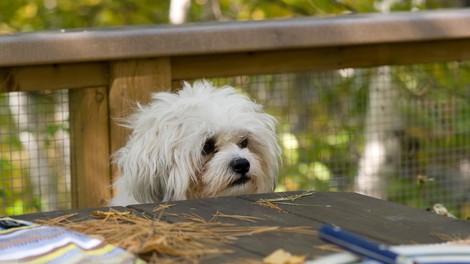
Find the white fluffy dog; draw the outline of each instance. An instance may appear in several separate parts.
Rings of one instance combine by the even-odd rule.
[[[262,107],[230,87],[215,88],[208,81],[197,81],[192,85],[185,83],[183,89],[176,94],[162,92],[153,94],[153,101],[147,106],[138,105],[138,111],[127,120],[127,127],[133,130],[127,145],[116,152],[112,157],[122,173],[121,178],[115,183],[118,193],[111,202],[112,205],[122,205],[223,196],[270,192],[274,189],[277,179],[280,150],[275,131],[276,119],[263,111]]]

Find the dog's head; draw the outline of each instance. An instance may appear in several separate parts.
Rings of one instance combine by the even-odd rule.
[[[230,87],[214,88],[208,81],[197,81],[192,86],[187,83],[177,94],[167,93],[157,93],[153,95],[153,101],[148,105],[139,107],[138,112],[129,118],[127,126],[133,130],[127,145],[114,154],[114,159],[122,173],[120,188],[139,202],[153,202],[256,193],[271,192],[276,184],[280,151],[275,131],[276,119],[262,111],[262,107]]]

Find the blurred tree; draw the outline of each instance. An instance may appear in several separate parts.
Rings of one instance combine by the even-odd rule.
[[[338,71],[294,74],[286,76],[276,76],[266,77],[267,84],[249,88],[256,99],[270,98],[268,109],[282,119],[281,138],[284,147],[286,174],[298,182],[290,188],[307,188],[314,184],[326,191],[337,187],[332,182],[341,176],[354,174],[367,164],[367,146],[372,140],[358,138],[369,134],[366,128],[358,128],[363,122],[373,127],[373,112],[380,107],[371,100],[381,94],[374,94],[371,88],[378,73],[373,70],[343,69]],[[203,21],[252,20],[376,12],[388,12],[468,6],[470,1],[466,0],[453,1],[437,0],[317,0],[313,1],[291,0],[176,0],[166,1],[144,0],[0,0],[0,32],[5,34],[17,32],[117,26],[190,23]],[[432,131],[415,126],[398,132],[400,140],[406,137],[406,147],[400,146],[408,151],[414,162],[411,166],[420,166],[419,172],[426,176],[427,157],[422,153],[431,146],[420,144],[432,137],[444,146],[457,146],[464,143],[469,130],[470,107],[458,105],[434,109],[427,92],[418,98],[424,102],[422,112],[410,107],[392,108],[396,118],[401,110],[413,115]],[[468,64],[463,63],[457,67],[450,63],[423,69],[423,78],[446,88],[447,93],[468,99],[468,92],[458,80],[470,78]],[[389,79],[398,81],[398,89],[414,95],[422,92],[419,85],[409,85],[422,82],[418,77],[401,68],[389,72]],[[432,118],[453,112],[458,123],[453,130],[463,136],[452,139],[446,138],[441,125]],[[0,153],[0,169],[16,170],[20,165],[2,158]],[[11,144],[22,145],[19,136],[2,138],[0,144]],[[431,94],[434,98],[445,98],[445,93]],[[295,87],[285,90],[284,83],[294,83]],[[0,126],[5,128],[8,120],[0,118]],[[451,74],[457,70],[463,74],[458,79]],[[384,145],[396,146],[397,137],[393,136],[393,143]],[[286,114],[293,108],[299,114]],[[462,168],[469,165],[462,157]],[[295,102],[285,102],[286,98],[294,98]],[[0,188],[0,199],[6,194]],[[178,16],[171,18],[172,9]],[[339,160],[347,165],[339,167]],[[36,111],[32,108],[23,112]],[[392,129],[383,132],[388,135]],[[0,177],[6,176],[0,170]],[[39,95],[25,94],[26,97]],[[401,189],[395,187],[397,194]],[[365,163],[361,165],[361,156]]]
[[[189,11],[191,5],[191,1],[189,0],[171,0],[170,8],[169,13],[169,20],[170,24],[182,24],[186,22],[187,20],[188,11]]]
[[[383,66],[377,68],[376,72],[372,74],[369,90],[368,103],[368,109],[365,115],[364,135],[365,143],[363,154],[359,162],[358,172],[355,181],[354,190],[367,195],[383,199],[387,199],[387,179],[397,171],[400,158],[400,147],[399,138],[396,132],[403,131],[402,115],[397,104],[399,100],[399,90],[394,85],[392,78],[392,70],[390,66]]]
[[[457,7],[469,2],[464,0],[456,1],[430,0],[318,0],[314,1],[286,0],[251,1],[247,0],[177,0],[165,1],[143,0],[124,0],[120,1],[106,0],[9,0],[0,2],[0,31],[5,33],[23,31],[46,30],[98,27],[170,23],[170,6],[183,8],[187,13],[186,19],[179,21],[194,22],[213,20],[254,20],[274,18],[283,18],[305,16],[313,16],[352,13],[376,12],[381,10],[396,11],[430,9],[446,7]]]

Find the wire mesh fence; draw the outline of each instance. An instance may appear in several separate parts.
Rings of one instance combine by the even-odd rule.
[[[0,95],[0,215],[10,215],[41,211],[46,211],[70,208],[71,204],[70,185],[70,150],[68,126],[68,98],[66,90],[52,92],[48,91],[40,92],[13,92]]]
[[[348,69],[256,76],[243,76],[213,79],[218,84],[230,83],[247,93],[279,119],[279,137],[283,150],[283,169],[280,173],[278,190],[293,190],[315,188],[319,191],[356,191],[420,208],[429,208],[440,202],[462,218],[470,216],[469,206],[470,198],[470,64],[466,61],[405,66],[390,66],[362,69]]]
[[[470,217],[470,62],[451,62],[419,65],[348,69],[267,75],[227,77],[211,79],[217,85],[231,84],[265,106],[266,111],[279,118],[278,133],[283,152],[283,165],[279,176],[278,191],[308,189],[313,187],[319,191],[357,191],[420,208],[426,208],[441,202],[460,217]],[[70,167],[67,96],[67,91],[37,93],[13,93],[0,95],[0,202],[0,214],[12,214],[70,208],[71,204],[70,185]]]

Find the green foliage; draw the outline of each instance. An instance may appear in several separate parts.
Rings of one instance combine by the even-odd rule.
[[[0,2],[0,32],[9,32],[63,29],[139,25],[168,23],[168,13],[170,1],[136,0],[124,0],[120,1],[106,0],[9,0]],[[377,5],[382,2],[378,0],[345,0],[341,1],[325,0],[306,1],[296,0],[276,0],[264,1],[258,0],[254,1],[244,0],[219,0],[220,10],[214,10],[210,0],[197,0],[192,2],[188,17],[189,22],[195,22],[211,20],[257,20],[262,19],[352,13],[377,12]],[[391,11],[399,11],[417,9],[432,9],[455,5],[456,4],[435,0],[420,1],[405,0],[392,2]]]
[[[280,120],[279,137],[283,152],[283,165],[277,190],[294,190],[315,188],[319,191],[344,191],[351,190],[351,185],[358,171],[358,163],[364,147],[364,126],[371,79],[376,69],[345,69],[332,71],[214,79],[215,83],[228,83],[241,87]],[[400,92],[398,104],[399,114],[403,117],[404,131],[397,131],[401,142],[401,160],[396,172],[388,176],[388,193],[390,200],[421,208],[429,208],[435,203],[443,203],[456,214],[467,198],[465,184],[459,180],[458,163],[470,156],[470,131],[468,123],[470,119],[470,107],[468,93],[468,84],[465,80],[470,76],[469,62],[460,63],[451,71],[446,69],[455,66],[455,62],[392,67],[392,77],[394,85]],[[463,188],[456,188],[459,184]]]
[[[347,190],[357,173],[358,161],[364,145],[363,125],[367,110],[370,77],[375,69],[343,69],[338,71],[246,77],[241,83],[229,77],[222,81],[245,87],[248,93],[266,106],[267,110],[279,118],[281,124],[279,134],[283,148],[283,159],[284,163],[279,190],[310,189],[313,185],[319,190]],[[466,61],[395,67],[393,77],[401,92],[400,113],[407,118],[407,126],[403,133],[403,149],[407,151],[412,142],[418,142],[419,148],[403,155],[402,167],[403,173],[393,176],[388,187],[391,199],[420,207],[428,207],[430,202],[436,202],[432,197],[445,197],[447,180],[444,176],[423,186],[416,183],[416,176],[427,173],[427,169],[437,160],[446,168],[454,166],[452,159],[440,160],[438,149],[446,150],[460,147],[459,155],[469,157],[469,150],[461,147],[469,145],[470,121],[470,96],[467,86],[470,81],[470,64]],[[163,24],[168,23],[169,1],[139,0],[8,0],[0,2],[0,33],[99,27]],[[194,0],[188,15],[188,22],[219,20],[251,20],[358,13],[376,12],[385,1],[375,0],[318,0],[312,1],[290,0],[251,1],[245,0],[219,0],[220,10],[214,10],[210,0]],[[8,107],[1,107],[0,115],[0,208],[10,208],[0,213],[16,214],[39,210],[41,202],[36,198],[25,198],[24,194],[30,192],[27,180],[27,172],[23,171],[21,161],[11,159],[11,155],[22,156],[22,148],[17,125],[13,122]],[[390,11],[457,7],[457,1],[428,0],[424,1],[403,0],[391,2]],[[69,130],[65,124],[51,124],[41,128],[48,143],[58,132]],[[51,96],[41,95],[37,97],[46,108],[35,110],[46,114],[56,102]],[[8,100],[4,94],[0,94],[0,106],[8,106]],[[444,199],[438,198],[439,202],[451,202]]]
[[[132,25],[161,23],[167,22],[167,11],[169,7],[169,1],[133,0],[116,1],[108,0],[32,0],[28,1],[18,0],[0,1],[0,11],[1,19],[0,30],[12,32],[17,31],[26,31],[50,29],[79,28]]]

